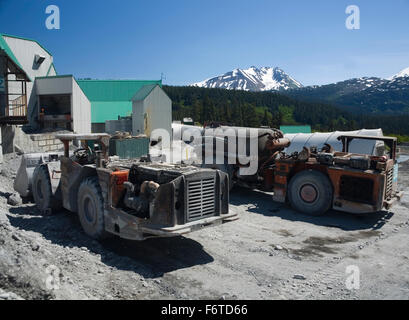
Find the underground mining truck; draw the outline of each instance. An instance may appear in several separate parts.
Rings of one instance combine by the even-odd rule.
[[[153,237],[168,237],[181,235],[205,227],[237,219],[236,213],[229,213],[229,178],[224,172],[183,165],[174,165],[150,162],[146,159],[122,160],[107,155],[110,135],[104,134],[79,135],[75,134],[62,134],[55,136],[64,143],[64,155],[60,157],[60,168],[56,168],[56,163],[45,163],[38,166],[33,174],[32,187],[33,197],[38,208],[43,211],[57,209],[61,206],[70,211],[78,213],[81,224],[86,234],[96,239],[101,239],[111,234],[130,240],[142,240]],[[69,156],[70,141],[81,141],[81,147],[74,151],[73,155]]]
[[[402,193],[398,191],[398,166],[396,158],[397,138],[359,135],[343,135],[338,138],[342,143],[343,147],[342,152],[337,152],[326,143],[320,151],[315,147],[305,148],[300,152],[288,154],[282,151],[290,145],[290,141],[284,137],[282,132],[276,129],[263,128],[258,130],[258,172],[252,175],[241,175],[239,161],[234,164],[228,164],[227,159],[232,156],[228,151],[227,144],[222,151],[213,150],[212,156],[218,152],[224,152],[225,160],[224,164],[202,164],[202,166],[219,169],[229,174],[230,185],[237,185],[248,188],[274,192],[272,199],[280,203],[289,203],[295,210],[312,215],[321,215],[332,209],[352,213],[367,213],[378,212],[384,209],[388,210],[396,200],[400,200]],[[390,153],[382,156],[374,156],[350,153],[349,149],[351,142],[356,139],[383,141]],[[203,157],[207,158],[206,149],[203,144],[196,146],[196,152],[202,152]],[[223,128],[237,131],[244,128],[232,127]],[[221,137],[222,141],[227,141],[226,137]],[[215,135],[209,138],[219,139]],[[237,150],[233,157],[238,157]],[[250,140],[246,137],[246,144]]]

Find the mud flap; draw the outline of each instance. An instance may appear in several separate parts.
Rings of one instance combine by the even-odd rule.
[[[46,164],[49,174],[51,185],[52,194],[56,199],[61,200],[61,188],[60,184],[61,176],[61,165],[60,161],[54,161]]]

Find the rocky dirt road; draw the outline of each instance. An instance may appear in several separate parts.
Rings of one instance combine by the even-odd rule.
[[[12,183],[20,161],[19,157],[7,156],[0,175],[0,299],[233,299],[409,299],[409,247],[409,160],[400,165],[400,186],[406,193],[401,204],[397,205],[389,212],[358,216],[334,212],[319,218],[302,215],[285,206],[272,202],[271,194],[243,189],[234,190],[231,197],[231,209],[239,213],[240,220],[217,227],[204,229],[184,237],[133,242],[115,239],[100,243],[89,239],[82,232],[77,217],[65,211],[49,217],[40,215],[33,204],[18,204],[13,206]],[[346,287],[346,269],[349,265],[359,267],[360,289],[350,291]]]

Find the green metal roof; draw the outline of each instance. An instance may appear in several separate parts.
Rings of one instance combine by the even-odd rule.
[[[307,125],[303,126],[280,126],[280,130],[283,131],[284,134],[305,133],[311,133],[311,126]]]
[[[149,94],[156,85],[162,86],[161,80],[144,81],[142,80],[77,80],[77,82],[84,93],[91,102],[91,123],[105,123],[106,120],[117,120],[119,116],[124,117],[132,115],[132,100],[141,89],[142,91],[141,96],[144,94]]]
[[[152,81],[134,80],[77,80],[79,85],[85,94],[91,102],[96,101],[131,101],[135,94],[144,86],[153,84],[162,86],[161,80]]]
[[[152,84],[150,85],[146,85],[141,88],[133,97],[131,100],[134,101],[140,101],[145,100],[145,99],[153,90],[159,84]]]

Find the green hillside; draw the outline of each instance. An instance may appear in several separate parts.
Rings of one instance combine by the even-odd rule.
[[[240,126],[258,127],[263,125],[278,128],[282,125],[301,125],[306,124],[311,125],[313,130],[318,131],[353,130],[363,128],[382,128],[386,134],[409,135],[409,115],[366,115],[351,112],[327,103],[319,103],[301,101],[276,92],[257,92],[235,91],[220,89],[211,89],[192,87],[163,86],[165,90],[173,102],[173,120],[181,120],[185,117],[191,117],[197,122],[202,124],[207,121],[218,121]]]

